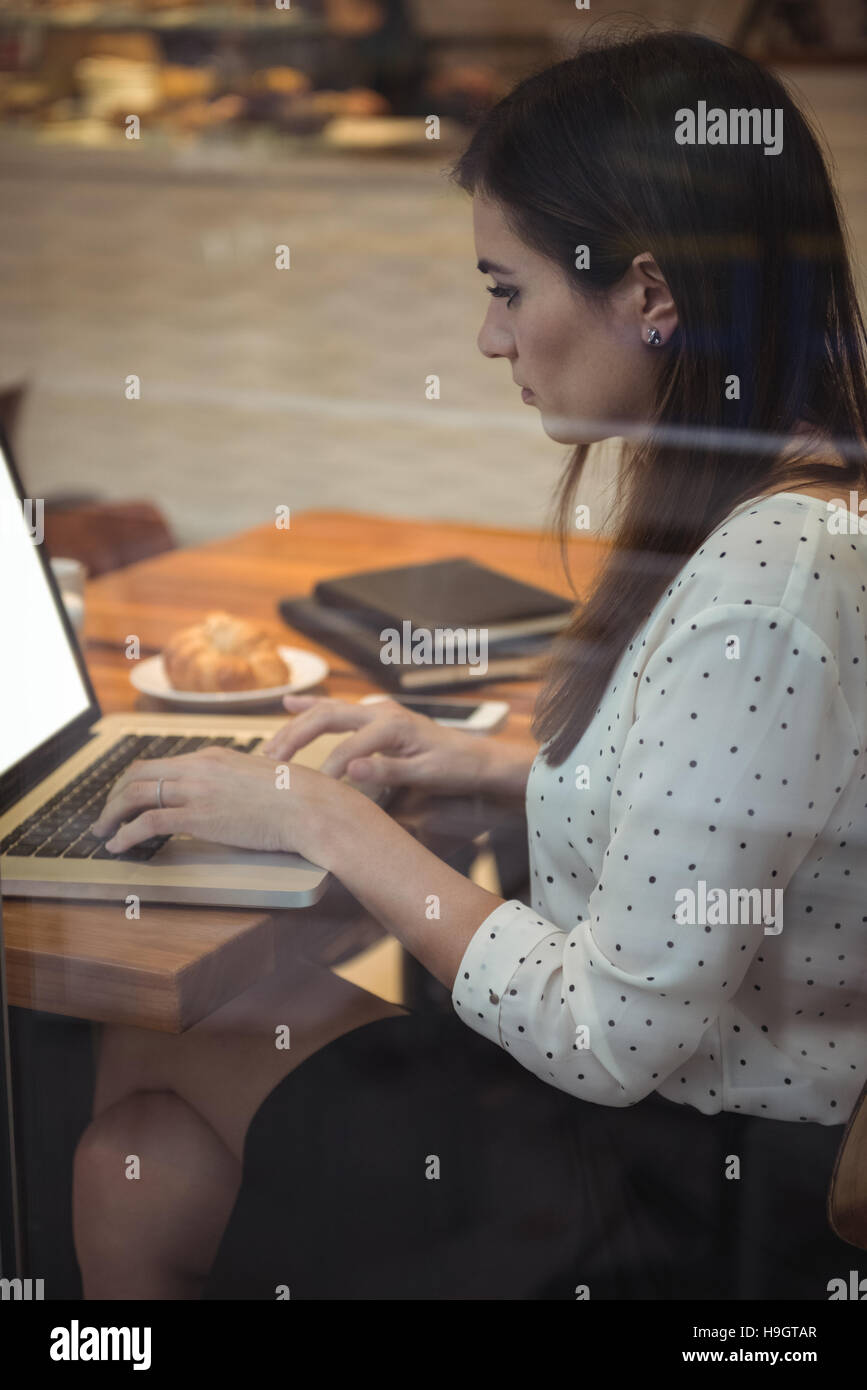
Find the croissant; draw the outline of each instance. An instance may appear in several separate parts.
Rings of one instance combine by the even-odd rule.
[[[267,632],[253,623],[222,612],[211,612],[201,622],[176,633],[168,642],[163,652],[163,664],[169,684],[176,690],[194,692],[236,691],[276,687],[290,682],[290,671]]]

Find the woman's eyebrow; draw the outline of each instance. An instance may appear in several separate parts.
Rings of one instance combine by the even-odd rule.
[[[477,264],[477,269],[484,274],[494,273],[506,275],[511,275],[516,273],[508,269],[495,263],[482,259]]]

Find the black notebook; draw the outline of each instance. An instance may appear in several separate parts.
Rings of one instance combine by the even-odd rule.
[[[375,674],[385,688],[407,692],[442,691],[490,681],[535,678],[542,673],[553,635],[566,623],[574,605],[558,596],[462,557],[433,563],[351,574],[318,583],[311,597],[283,599],[278,606],[285,623]],[[461,660],[460,643],[444,660],[426,661],[407,654],[410,634],[450,631],[484,635],[485,661],[479,662],[479,644],[466,643],[466,660]],[[384,659],[383,630],[400,634],[401,659]]]
[[[537,634],[513,639],[506,643],[492,646],[486,654],[484,669],[468,662],[415,663],[410,660],[383,662],[383,645],[376,630],[354,621],[349,615],[310,598],[283,599],[278,607],[283,620],[292,628],[370,672],[385,689],[407,692],[444,692],[486,682],[538,678],[542,673],[550,647],[551,636]]]
[[[406,620],[416,629],[486,629],[488,644],[523,635],[557,632],[574,607],[569,601],[542,588],[523,582],[464,556],[434,562],[353,573],[317,583],[312,594],[318,602],[339,610],[371,628],[400,627]]]

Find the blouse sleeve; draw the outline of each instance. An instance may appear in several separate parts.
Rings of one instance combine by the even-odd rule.
[[[453,1005],[466,1024],[509,1051],[516,1061],[550,1084],[596,1103],[623,1107],[640,1101],[696,1052],[705,1031],[738,989],[759,947],[773,951],[781,923],[767,925],[743,911],[743,924],[730,924],[710,910],[693,925],[688,919],[689,893],[722,889],[761,890],[783,890],[829,817],[860,753],[857,730],[839,685],[835,657],[818,635],[785,609],[728,603],[685,619],[634,673],[634,717],[612,785],[609,836],[600,876],[578,925],[553,923],[517,900],[503,902],[480,925],[466,949],[453,987]]]

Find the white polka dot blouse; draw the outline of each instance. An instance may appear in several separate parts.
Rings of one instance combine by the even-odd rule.
[[[459,967],[452,998],[459,1017],[544,1081],[591,1102],[625,1108],[653,1092],[708,1113],[726,1110],[798,1122],[845,1123],[867,1075],[867,623],[867,544],[855,512],[798,494],[782,493],[745,503],[728,516],[685,565],[622,656],[599,709],[567,761],[555,768],[536,757],[527,783],[531,905],[507,900],[474,933]]]

